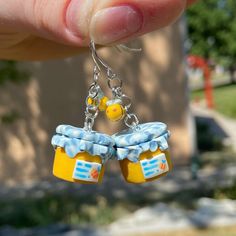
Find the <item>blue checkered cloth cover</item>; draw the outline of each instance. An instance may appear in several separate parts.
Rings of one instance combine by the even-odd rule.
[[[101,157],[103,162],[107,161],[113,155],[115,151],[113,147],[114,145],[114,140],[110,136],[93,131],[89,132],[81,128],[74,127],[69,125],[59,125],[56,129],[57,134],[52,137],[51,144],[55,147],[59,147],[63,148],[69,157],[74,158],[77,154],[82,152],[86,152],[93,156],[97,155]]]
[[[167,141],[170,136],[170,132],[167,130],[167,126],[163,123],[159,122],[152,122],[150,123],[140,124],[137,129],[129,129],[116,134],[112,136],[115,141],[116,145],[116,155],[118,160],[122,160],[126,158],[133,162],[138,162],[140,156],[143,152],[150,151],[155,152],[159,148],[163,151],[168,150],[168,143]]]

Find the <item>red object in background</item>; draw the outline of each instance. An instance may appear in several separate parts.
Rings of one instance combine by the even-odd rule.
[[[207,107],[211,109],[214,108],[213,93],[213,89],[211,81],[211,71],[206,60],[204,58],[197,56],[193,55],[189,55],[187,59],[188,65],[193,68],[195,68],[202,69],[204,77],[204,84],[205,90],[204,88],[205,93],[205,97],[207,102]]]

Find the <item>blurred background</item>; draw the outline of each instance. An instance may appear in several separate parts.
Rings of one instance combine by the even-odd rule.
[[[142,37],[127,45],[133,48],[143,48],[141,53],[121,53],[113,48],[103,48],[98,52],[114,69],[123,80],[125,93],[132,97],[134,111],[138,114],[141,122],[160,121],[166,123],[171,131],[170,148],[174,169],[168,176],[147,184],[137,185],[126,184],[121,175],[118,163],[114,162],[108,163],[103,183],[95,186],[68,183],[52,177],[52,169],[54,154],[50,141],[57,125],[63,123],[81,127],[84,121],[85,100],[89,86],[92,81],[93,63],[88,52],[73,58],[43,62],[22,62],[0,61],[0,235],[44,235],[74,236],[79,235],[105,236],[110,235],[136,235],[155,236],[162,235],[211,236],[236,235],[236,76],[236,2],[232,0],[209,0],[199,2],[189,9],[183,17],[173,25]],[[122,124],[108,122],[104,115],[100,115],[96,122],[95,130],[112,134],[124,128]]]

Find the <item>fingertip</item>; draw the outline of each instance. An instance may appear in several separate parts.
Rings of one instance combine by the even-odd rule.
[[[92,18],[90,28],[90,36],[96,43],[101,44],[109,44],[123,39],[124,38],[129,37],[137,32],[141,30],[143,23],[143,17],[141,13],[136,9],[132,7],[127,5],[117,6],[106,8],[97,12]]]
[[[175,21],[180,15],[184,10],[186,6],[186,0],[148,0],[144,1],[138,0],[122,0],[118,1],[111,1],[101,10],[97,12],[91,21],[90,30],[90,35],[94,38],[95,42],[103,45],[108,44],[123,42],[144,34],[166,26]]]

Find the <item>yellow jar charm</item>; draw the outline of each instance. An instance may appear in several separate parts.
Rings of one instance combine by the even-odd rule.
[[[52,144],[56,149],[53,168],[53,172],[54,176],[67,181],[79,183],[101,183],[103,177],[104,171],[104,165],[114,152],[113,146],[114,142],[110,136],[93,131],[87,131],[83,129],[67,125],[59,125],[56,130],[56,134],[52,137]]]
[[[172,168],[171,160],[170,159],[168,149],[168,145],[167,141],[170,134],[165,124],[158,122],[150,122],[152,123],[141,124],[136,127],[136,129],[129,129],[113,135],[116,145],[116,152],[117,158],[120,162],[121,170],[124,177],[127,182],[132,183],[143,183],[151,181],[167,174]]]
[[[126,112],[125,111],[124,107],[122,106],[121,101],[120,99],[114,99],[116,100],[111,100],[107,102],[106,115],[109,120],[114,121],[118,121],[124,118]]]

